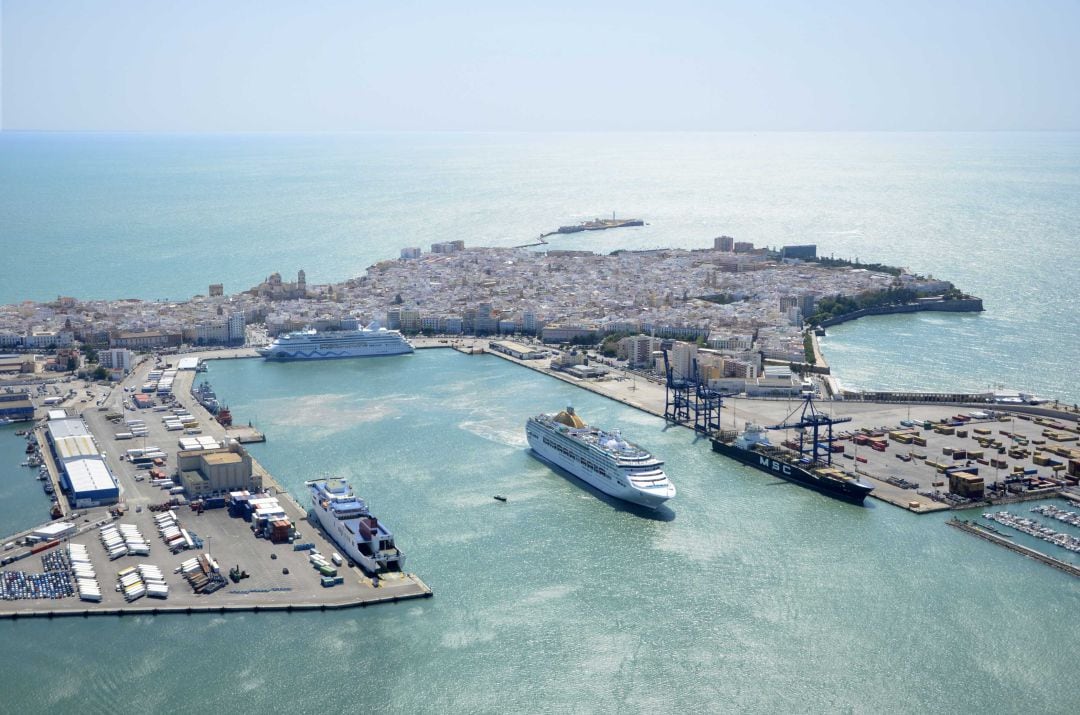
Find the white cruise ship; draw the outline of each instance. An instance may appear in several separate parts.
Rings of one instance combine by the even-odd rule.
[[[310,489],[312,501],[312,514],[332,541],[339,547],[345,557],[360,565],[367,573],[374,574],[403,570],[405,557],[395,546],[393,534],[369,512],[365,502],[354,494],[347,480],[343,478],[311,480],[305,483]]]
[[[583,481],[605,493],[622,500],[654,509],[675,496],[676,489],[663,471],[663,463],[638,445],[625,441],[617,431],[608,432],[586,425],[570,406],[556,415],[540,415],[529,419],[526,424],[527,439],[534,453],[546,461],[567,471]]]
[[[406,354],[414,351],[412,344],[397,331],[387,330],[372,322],[367,328],[350,330],[328,331],[307,330],[288,333],[277,337],[270,345],[257,349],[258,353],[268,360],[280,361],[326,359]]]

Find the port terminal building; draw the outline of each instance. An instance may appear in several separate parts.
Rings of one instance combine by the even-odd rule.
[[[527,360],[542,359],[544,356],[544,352],[528,346],[512,341],[491,341],[488,346],[490,350],[502,353],[521,360]]]
[[[46,436],[60,473],[60,486],[69,494],[72,505],[79,509],[116,503],[119,499],[119,487],[116,479],[109,469],[85,423],[79,418],[50,419],[47,425]]]
[[[179,451],[177,455],[177,471],[179,482],[189,499],[244,490],[258,493],[262,488],[262,478],[254,472],[252,459],[239,443],[234,442],[223,448]]]
[[[34,415],[34,407],[30,398],[26,392],[11,392],[9,393],[0,393],[0,419],[7,419],[15,421],[29,421],[33,419]]]

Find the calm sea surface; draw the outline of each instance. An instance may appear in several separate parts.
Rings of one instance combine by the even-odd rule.
[[[0,670],[9,711],[171,712],[227,706],[245,711],[542,712],[1074,712],[1080,693],[1068,653],[1075,644],[1080,587],[1076,579],[944,526],[945,516],[916,516],[871,500],[866,508],[851,507],[728,462],[684,429],[666,429],[661,420],[500,360],[432,349],[410,357],[284,365],[248,360],[213,363],[208,376],[242,422],[252,418],[270,437],[252,452],[301,499],[304,479],[330,474],[346,475],[395,534],[413,569],[436,590],[433,600],[330,614],[249,615],[0,622]],[[664,457],[680,492],[669,508],[652,517],[614,505],[529,457],[522,424],[534,412],[559,408],[571,400],[588,421],[618,428]]]
[[[945,516],[917,516],[871,501],[866,509],[850,507],[725,461],[684,429],[499,360],[434,350],[402,358],[278,365],[252,360],[213,363],[208,377],[242,422],[251,419],[270,436],[254,455],[303,500],[302,481],[325,474],[348,475],[409,556],[408,566],[435,588],[432,600],[341,613],[0,622],[1,712],[342,711],[368,709],[401,712],[868,712],[1076,712],[1080,695],[1069,654],[1076,643],[1080,585],[1066,575],[944,526]],[[229,291],[243,290],[271,272],[305,269],[314,283],[345,279],[402,247],[461,237],[471,245],[515,245],[557,225],[615,211],[647,219],[648,227],[557,240],[556,247],[706,247],[719,232],[764,244],[816,242],[820,252],[897,264],[952,280],[987,300],[984,315],[931,314],[870,319],[831,329],[825,353],[844,382],[864,386],[974,389],[999,384],[1080,400],[1071,367],[1080,357],[1072,275],[1080,216],[1080,135],[382,135],[278,136],[0,135],[0,233],[7,269],[0,278],[0,302],[53,296],[183,298],[221,280]],[[665,458],[680,495],[657,518],[621,508],[530,458],[522,429],[528,415],[560,408],[571,400],[588,421],[616,427]],[[0,427],[0,523],[6,533],[31,525],[48,503],[20,458],[21,441]]]

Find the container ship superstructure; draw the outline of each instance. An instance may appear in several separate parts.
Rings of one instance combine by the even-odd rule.
[[[618,431],[606,431],[586,425],[571,406],[555,415],[543,414],[528,419],[526,425],[527,438],[532,451],[543,460],[564,470],[606,494],[631,503],[654,509],[675,496],[676,490],[663,469],[663,462],[641,447],[624,439]]]
[[[310,360],[397,355],[414,353],[413,345],[398,331],[382,328],[376,321],[364,328],[324,331],[311,329],[287,333],[279,336],[266,347],[258,348],[257,352],[267,360],[282,361]]]
[[[347,480],[343,478],[311,480],[305,483],[309,487],[312,501],[311,513],[331,540],[338,546],[346,557],[359,565],[370,574],[403,571],[405,556],[395,545],[393,534],[371,514],[365,502],[355,495]]]
[[[815,410],[812,396],[806,396],[799,421],[777,425],[768,428],[748,422],[741,433],[731,430],[720,430],[711,438],[712,450],[743,464],[846,502],[861,505],[873,488],[858,478],[832,466],[832,424],[850,421],[850,417],[834,419]],[[794,449],[771,444],[766,429],[783,429],[794,428],[799,430],[799,440]],[[827,435],[821,433],[821,427],[828,427]]]

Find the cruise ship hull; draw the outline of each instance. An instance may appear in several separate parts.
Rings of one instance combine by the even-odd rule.
[[[414,352],[410,344],[405,346],[379,346],[378,348],[366,351],[347,350],[341,351],[330,351],[318,350],[289,352],[270,349],[259,349],[257,352],[269,361],[279,362],[374,357],[410,354]]]
[[[618,472],[614,467],[606,467],[603,475],[595,473],[576,460],[554,449],[544,442],[544,430],[531,423],[527,427],[527,438],[533,454],[552,466],[557,467],[605,494],[627,502],[655,510],[674,495],[667,490],[652,492],[636,489],[630,486],[626,477]]]
[[[734,444],[712,439],[713,451],[766,473],[800,485],[839,500],[862,506],[867,495],[872,491],[872,487],[858,482],[835,483],[818,477],[799,465],[738,447]]]

